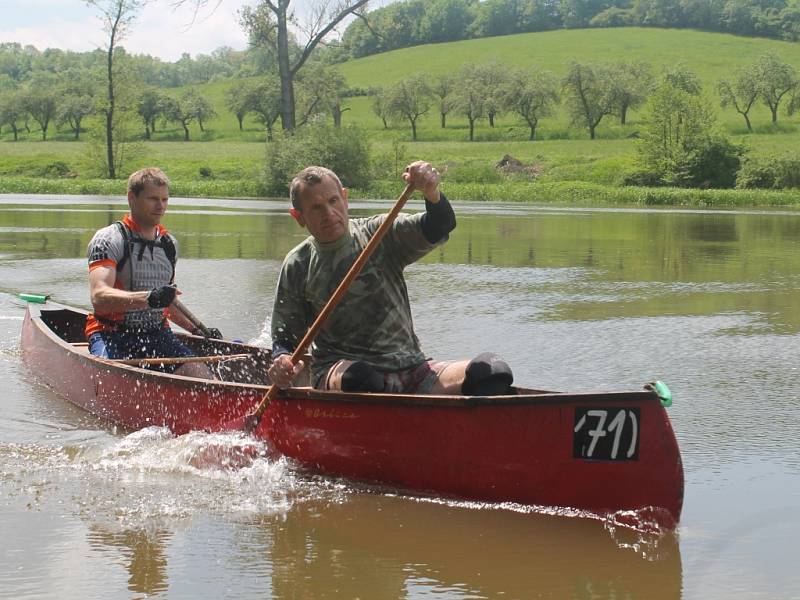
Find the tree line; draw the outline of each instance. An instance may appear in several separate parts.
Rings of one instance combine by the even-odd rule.
[[[373,111],[387,129],[400,123],[408,125],[412,140],[417,140],[419,118],[436,113],[439,126],[446,129],[448,116],[457,115],[468,121],[468,140],[475,141],[475,125],[484,120],[493,128],[498,117],[513,114],[527,125],[530,141],[535,139],[538,126],[562,103],[568,111],[573,126],[584,129],[593,140],[603,119],[614,118],[625,125],[630,111],[643,105],[658,81],[651,64],[641,61],[620,61],[613,63],[581,63],[573,61],[561,79],[551,72],[537,67],[515,69],[496,62],[465,64],[460,71],[436,76],[417,72],[389,86],[367,90],[349,88],[340,72],[318,63],[310,65],[297,79],[297,126],[302,126],[319,114],[328,114],[337,128],[342,124],[347,96],[369,94]],[[102,113],[104,79],[91,70],[76,68],[59,75],[47,72],[36,72],[25,85],[0,88],[0,127],[10,132],[15,141],[22,130],[30,131],[30,120],[37,124],[45,140],[51,125],[69,130],[79,139],[86,117]],[[781,106],[788,115],[800,108],[800,76],[796,68],[772,52],[741,66],[716,84],[722,106],[740,113],[749,132],[753,130],[750,113],[758,103],[768,107],[772,122],[777,124]],[[197,123],[202,131],[206,122],[218,115],[213,103],[193,87],[176,96],[143,84],[130,69],[121,68],[120,77],[124,73],[123,109],[139,121],[143,139],[151,139],[152,133],[170,123],[180,125],[186,141],[190,140],[190,124]],[[235,82],[226,90],[225,107],[237,120],[240,131],[248,114],[264,127],[266,141],[271,141],[282,109],[280,80],[272,74]],[[702,85],[695,74],[678,64],[660,76],[699,96]]]
[[[193,58],[186,52],[176,62],[169,62],[148,55],[127,53],[123,46],[118,46],[115,51],[126,60],[127,68],[135,72],[137,79],[149,86],[165,88],[197,85],[223,79],[254,76],[267,72],[271,67],[270,59],[257,49],[235,50],[229,47],[221,47],[208,54],[198,54]],[[40,50],[31,45],[23,45],[13,42],[0,42],[0,82],[20,84],[30,80],[37,73],[45,72],[56,75],[73,72],[101,72],[105,66],[106,54],[101,48],[90,52],[77,52],[51,48]]]
[[[795,0],[465,0],[403,0],[375,10],[350,23],[342,36],[341,44],[330,52],[333,59],[341,61],[416,45],[521,33],[593,27],[627,27],[634,26],[694,29],[796,41],[800,40],[800,6]]]
[[[51,75],[39,74],[21,86],[0,91],[0,134],[4,128],[16,142],[21,132],[31,133],[31,120],[38,125],[43,140],[47,140],[48,133],[52,131],[52,126],[70,131],[76,140],[80,139],[80,134],[86,131],[85,122],[89,116],[103,116],[106,105],[101,81],[93,77],[76,77],[74,72],[61,78]],[[194,88],[190,88],[177,97],[171,96],[156,88],[142,87],[133,98],[130,94],[124,94],[123,103],[117,106],[130,118],[140,120],[143,139],[150,139],[153,132],[172,123],[181,126],[186,142],[190,139],[189,125],[196,122],[202,132],[207,121],[217,116],[217,112],[210,100]]]
[[[469,140],[473,142],[475,123],[484,119],[494,128],[496,118],[502,114],[513,114],[524,121],[529,129],[529,139],[533,140],[541,120],[551,115],[558,104],[566,104],[573,125],[585,129],[593,140],[604,118],[616,117],[623,126],[630,110],[642,106],[657,83],[651,64],[641,61],[622,61],[606,64],[581,63],[574,61],[568,66],[566,77],[559,78],[549,71],[537,68],[516,69],[494,62],[466,64],[458,72],[435,76],[418,72],[387,87],[371,90],[373,111],[388,129],[390,120],[408,123],[413,141],[417,139],[417,124],[420,117],[431,112],[437,112],[440,127],[445,129],[448,115],[457,114],[467,119],[469,127]],[[761,103],[770,109],[773,123],[777,123],[781,105],[789,115],[800,107],[800,75],[792,65],[784,62],[774,53],[767,53],[751,63],[738,67],[731,76],[720,80],[717,87],[723,107],[731,107],[741,114],[749,131],[753,130],[749,114],[755,105]],[[702,85],[696,75],[679,64],[663,72],[661,78],[700,97]]]

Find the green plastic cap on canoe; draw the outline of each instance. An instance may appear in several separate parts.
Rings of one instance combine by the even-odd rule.
[[[19,297],[27,302],[42,304],[46,303],[46,302],[50,296],[48,295],[33,294],[25,293],[20,293]]]
[[[658,381],[651,382],[645,385],[645,389],[652,391],[658,396],[663,407],[671,407],[673,401],[672,394],[668,386],[664,382],[657,380]]]

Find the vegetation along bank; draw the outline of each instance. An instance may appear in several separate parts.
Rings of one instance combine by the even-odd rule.
[[[685,29],[603,27],[532,32],[421,45],[366,55],[363,43],[354,55],[327,50],[310,54],[294,82],[294,128],[284,129],[285,98],[267,42],[258,43],[258,33],[271,16],[254,14],[244,21],[254,43],[246,52],[221,49],[209,57],[184,57],[177,64],[125,53],[122,45],[112,48],[117,88],[111,152],[107,143],[108,102],[103,52],[76,53],[0,44],[0,192],[35,193],[123,194],[125,174],[145,164],[159,164],[171,177],[175,196],[236,197],[285,196],[289,176],[308,162],[324,163],[342,174],[354,197],[395,197],[399,192],[399,168],[421,156],[440,167],[447,192],[453,199],[594,205],[790,206],[800,202],[800,136],[796,113],[800,106],[800,47],[796,42]],[[382,10],[369,13],[377,24]],[[342,39],[355,35],[350,25]]]

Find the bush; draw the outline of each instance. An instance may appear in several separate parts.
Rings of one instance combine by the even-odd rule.
[[[736,187],[744,189],[777,189],[796,188],[800,187],[800,158],[793,156],[770,156],[745,160],[736,178]]]
[[[641,166],[625,173],[622,180],[622,186],[632,186],[655,187],[663,185],[662,175],[660,172]]]
[[[41,167],[38,173],[34,173],[34,176],[38,176],[51,179],[76,177],[67,164],[62,161],[53,161]]]
[[[677,187],[730,188],[734,186],[745,147],[734,143],[717,130],[715,115],[700,97],[675,85],[664,83],[649,98],[647,108],[648,125],[645,134],[637,144],[638,159],[644,173],[658,174],[661,185]],[[640,176],[639,183],[645,183],[646,178]]]
[[[722,136],[711,136],[697,144],[687,162],[686,169],[689,187],[712,188],[731,188],[735,186],[737,174],[741,166],[741,158],[744,153],[744,148]]]
[[[370,170],[370,155],[367,137],[362,130],[354,126],[337,128],[323,122],[315,122],[289,132],[285,132],[270,145],[267,152],[265,175],[265,182],[268,193],[278,196],[286,196],[292,178],[297,172],[310,165],[324,166],[336,172],[345,187],[366,188],[369,182]]]

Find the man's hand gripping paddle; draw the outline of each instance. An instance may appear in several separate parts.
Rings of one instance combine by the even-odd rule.
[[[415,189],[414,185],[409,183],[385,219],[340,283],[291,355],[291,362],[293,366],[299,362],[323,325],[329,315],[343,298],[352,282],[359,274],[365,264],[380,242]],[[274,384],[263,397],[254,412],[242,418],[224,424],[222,430],[233,430],[240,429],[249,434],[258,426],[263,415],[270,403],[276,396],[280,389]]]

